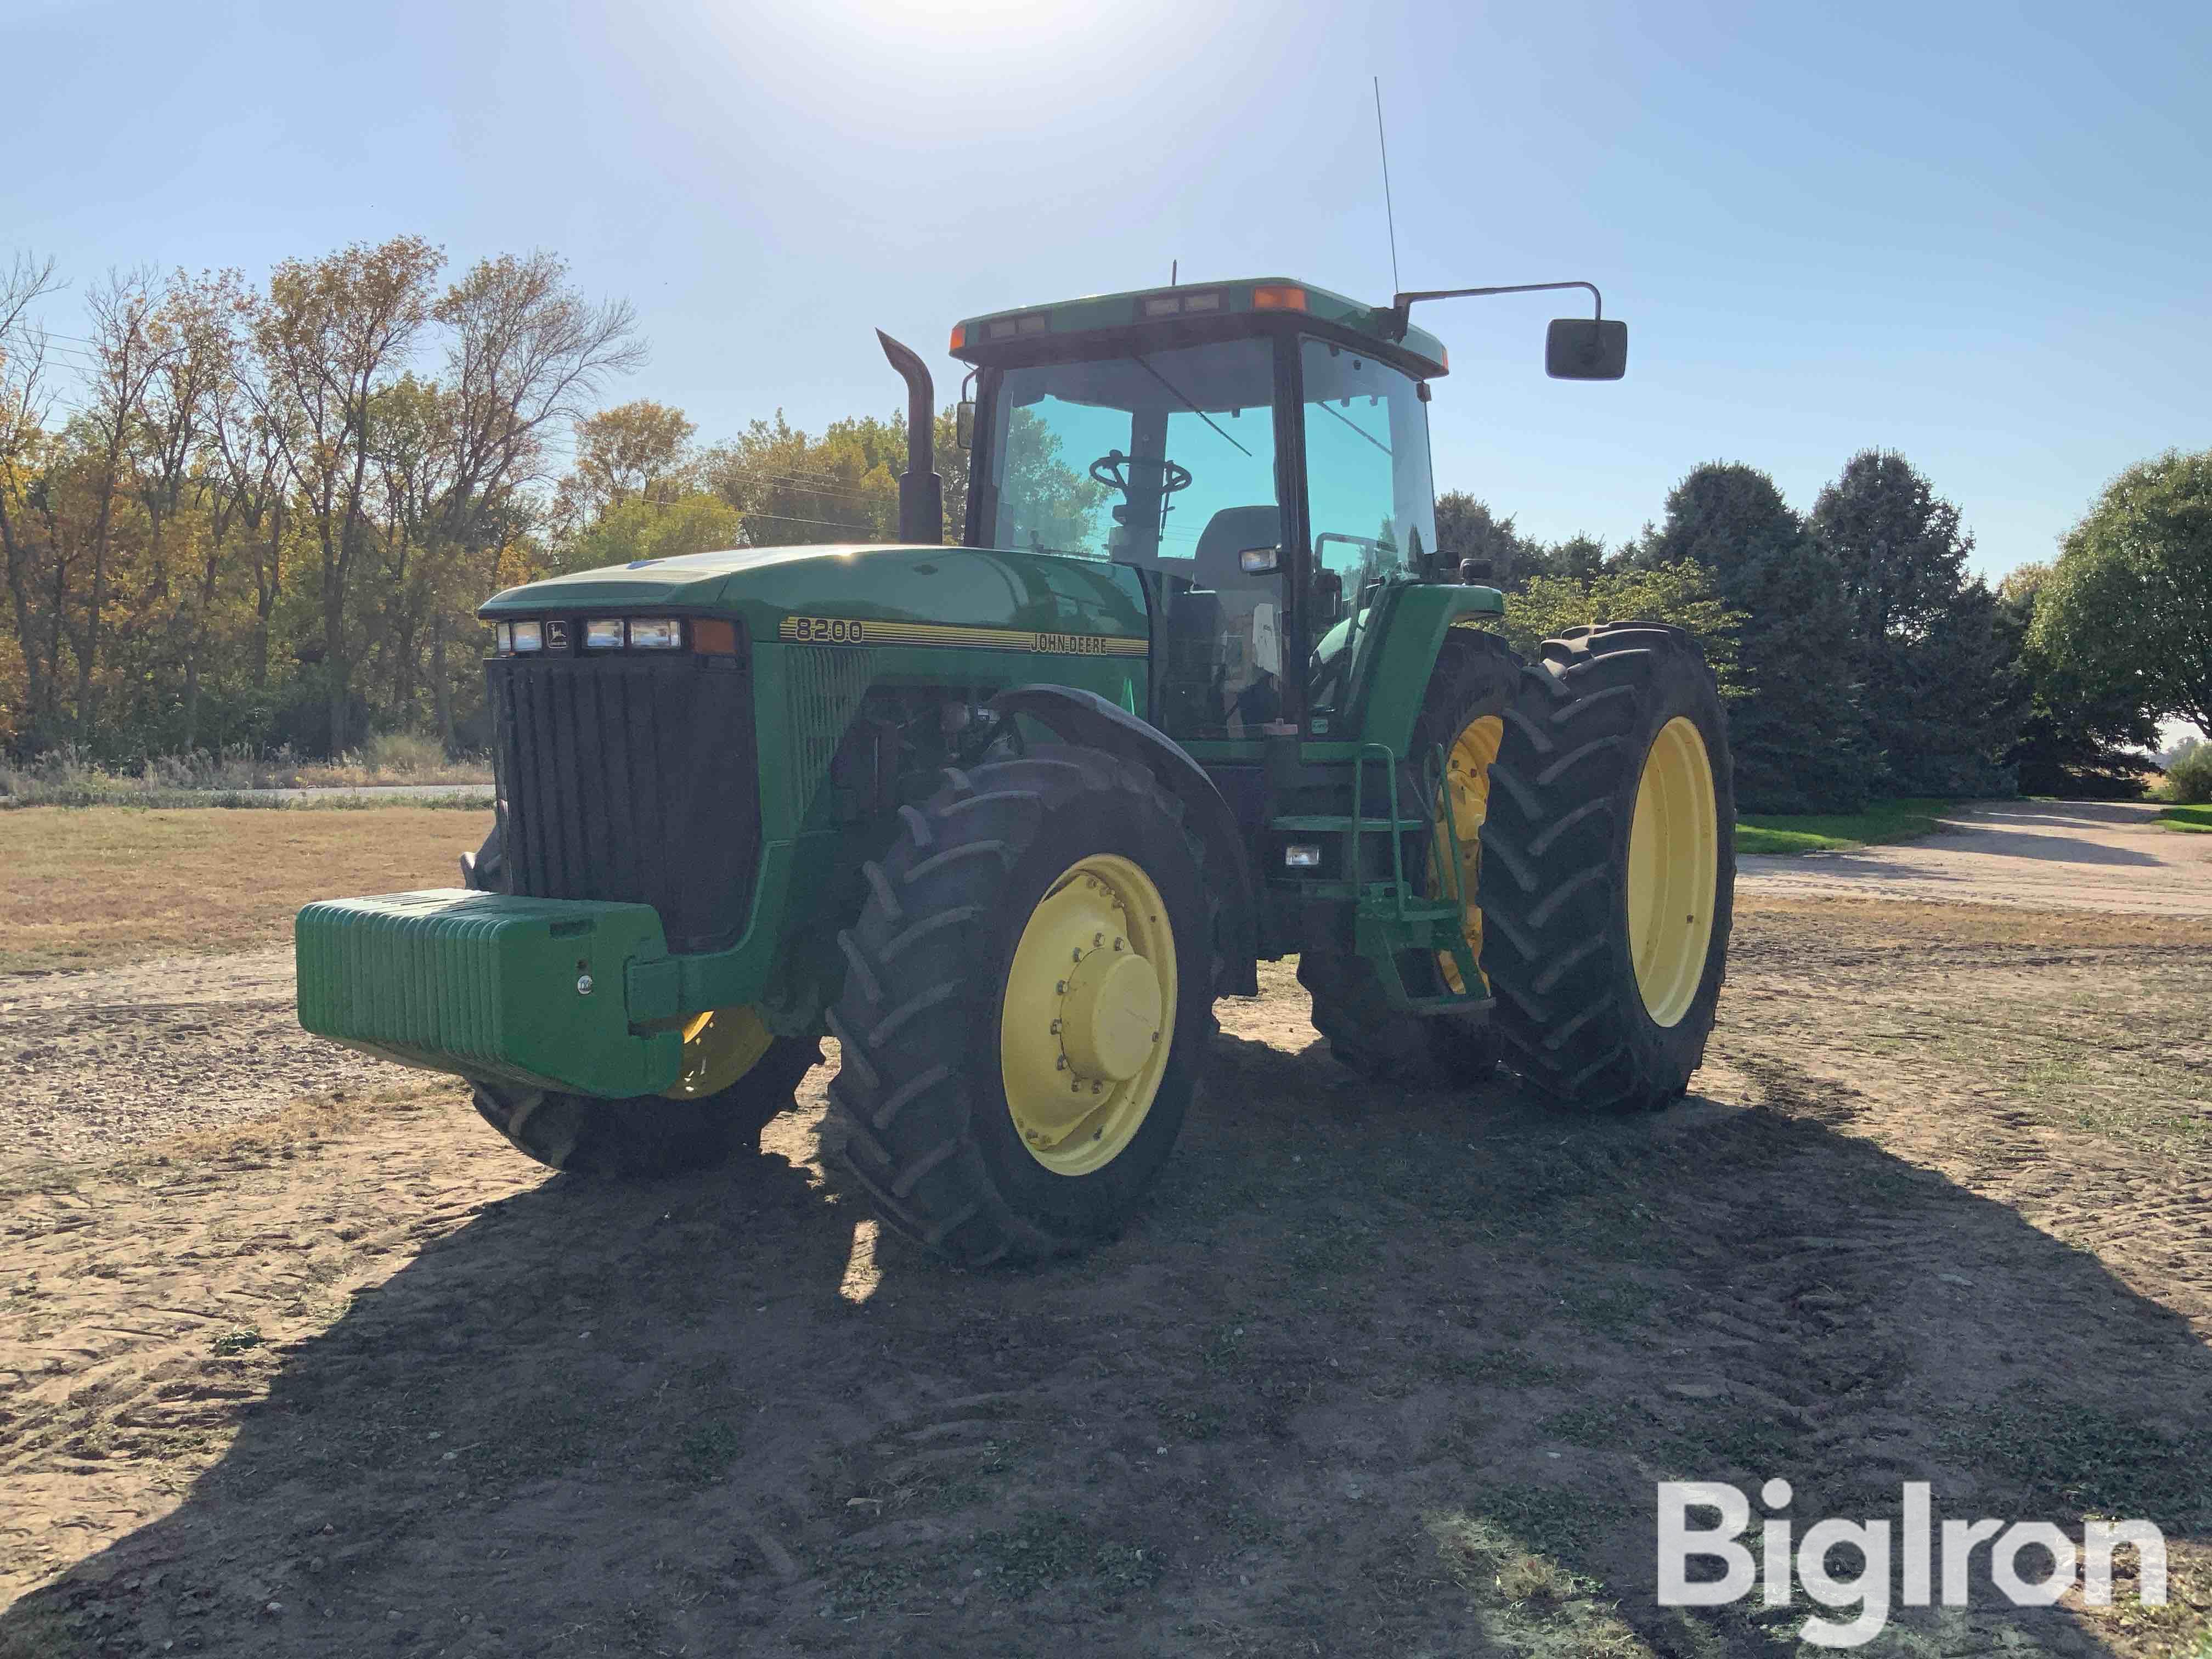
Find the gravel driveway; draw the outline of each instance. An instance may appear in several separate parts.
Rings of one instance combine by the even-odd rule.
[[[1824,896],[2010,904],[2042,908],[2179,915],[2212,915],[2212,837],[2160,829],[2155,806],[2128,803],[2053,803],[2021,801],[1982,804],[1946,817],[1942,833],[1923,841],[1844,853],[1787,856],[1743,856],[1738,861],[1740,888],[1767,896]]]

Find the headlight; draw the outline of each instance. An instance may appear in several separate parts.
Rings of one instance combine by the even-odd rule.
[[[587,650],[611,650],[622,648],[624,639],[623,621],[618,618],[587,620],[585,641]]]
[[[507,623],[500,623],[495,625],[495,653],[499,654],[511,654],[514,649],[512,625]]]
[[[629,623],[629,643],[632,649],[677,649],[681,646],[680,625],[676,619],[633,619]]]
[[[543,628],[541,623],[536,622],[515,623],[513,626],[513,649],[516,653],[540,653],[544,647]]]

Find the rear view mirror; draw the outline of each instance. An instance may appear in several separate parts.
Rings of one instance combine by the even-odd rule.
[[[956,443],[962,451],[972,451],[977,405],[973,400],[962,400],[956,404]]]
[[[1589,380],[1613,380],[1624,377],[1627,351],[1626,324],[1615,319],[1559,319],[1551,321],[1547,337],[1547,374],[1553,378]]]
[[[1253,575],[1273,573],[1279,568],[1279,548],[1275,546],[1245,549],[1240,554],[1240,566],[1244,574]]]

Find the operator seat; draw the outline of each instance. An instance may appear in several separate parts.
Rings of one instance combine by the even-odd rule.
[[[1273,576],[1247,577],[1238,559],[1243,550],[1278,545],[1281,535],[1281,516],[1279,507],[1270,505],[1227,507],[1215,513],[1204,528],[1194,551],[1193,578],[1194,586],[1224,592],[1255,585],[1273,586]]]
[[[1226,507],[1214,513],[1200,534],[1192,562],[1193,586],[1215,593],[1205,650],[1209,669],[1206,700],[1212,714],[1228,731],[1247,731],[1280,717],[1281,581],[1277,574],[1246,574],[1239,556],[1247,549],[1278,546],[1281,534],[1281,511],[1273,504]]]

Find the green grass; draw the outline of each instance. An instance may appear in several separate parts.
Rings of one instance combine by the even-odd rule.
[[[2165,828],[2185,831],[2212,833],[2212,805],[2168,806],[2162,811],[2157,821]]]
[[[1794,855],[1816,852],[1846,850],[1862,846],[1911,841],[1936,831],[1941,817],[1958,804],[1951,800],[1910,798],[1872,801],[1862,813],[1845,815],[1744,815],[1738,818],[1735,842],[1737,853]]]

